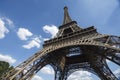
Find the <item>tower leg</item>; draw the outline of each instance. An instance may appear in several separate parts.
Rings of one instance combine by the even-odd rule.
[[[55,63],[56,67],[54,68],[55,70],[55,80],[66,80],[67,78],[66,74],[64,73],[66,73],[65,66],[65,56],[64,58],[63,56],[59,58],[57,63]]]
[[[108,53],[108,57],[107,55],[106,58],[119,65],[120,67],[120,53]]]
[[[118,80],[109,68],[107,64],[105,59],[100,56],[97,56],[98,55],[94,56],[95,57],[96,57],[96,58],[92,58],[94,57],[90,58],[92,59],[91,62],[91,66],[102,80]],[[96,61],[96,59],[97,57],[97,59]]]
[[[62,72],[59,70],[55,72],[55,79],[53,80],[67,80],[67,75],[64,74],[64,72]]]
[[[64,74],[62,74],[62,70],[60,68],[57,68],[56,72],[55,70],[55,80],[63,80]]]

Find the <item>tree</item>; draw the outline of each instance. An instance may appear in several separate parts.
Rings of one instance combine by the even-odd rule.
[[[13,70],[13,66],[9,66],[11,65],[9,63],[4,61],[0,61],[0,78],[2,75],[3,74],[11,70],[12,68]]]

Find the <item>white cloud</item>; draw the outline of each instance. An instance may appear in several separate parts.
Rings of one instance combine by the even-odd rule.
[[[108,63],[112,62],[110,60],[106,59],[106,62]]]
[[[91,73],[90,73],[86,71],[77,71],[75,72],[68,77],[68,80],[95,80],[91,77]]]
[[[28,40],[28,36],[29,37],[33,35],[28,29],[23,28],[19,28],[17,33],[18,37],[22,40]]]
[[[118,77],[120,77],[120,69],[118,69],[114,71],[114,74]]]
[[[46,41],[50,39],[51,38],[43,38],[43,41]]]
[[[41,41],[39,37],[37,37],[33,38],[30,42],[29,40],[28,44],[22,46],[23,48],[30,49],[34,47],[35,47],[39,48],[40,46]]]
[[[11,27],[14,27],[14,25],[13,21],[6,17],[2,17],[2,19],[6,24],[7,25]]]
[[[36,75],[31,79],[34,80],[43,80],[42,77],[41,77],[37,75]]]
[[[15,63],[17,61],[15,59],[8,55],[6,55],[0,54],[0,61],[5,61],[11,64]]]
[[[4,35],[8,33],[10,31],[6,28],[5,23],[0,17],[0,39],[2,39],[6,36]]]
[[[27,41],[27,44],[23,45],[22,47],[26,49],[30,49],[34,47],[39,48],[40,46],[40,42],[41,44],[42,40],[40,40],[41,36],[38,37],[32,33],[27,29],[23,28],[19,28],[18,32],[17,33],[18,37],[22,40]]]
[[[43,29],[46,33],[50,33],[52,36],[52,38],[55,36],[58,31],[58,28],[57,27],[53,25],[49,26],[50,25],[45,25],[43,28]]]
[[[43,67],[40,71],[43,73],[53,75],[54,74],[54,70],[50,67],[48,66]]]
[[[13,21],[7,18],[6,19],[6,20],[9,25],[13,25]]]

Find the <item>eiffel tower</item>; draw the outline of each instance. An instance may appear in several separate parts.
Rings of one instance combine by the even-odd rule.
[[[119,66],[120,66],[120,37],[115,36],[111,35],[107,35],[98,33],[94,26],[89,27],[84,29],[78,26],[76,21],[73,21],[69,15],[67,7],[64,7],[64,18],[63,23],[60,27],[59,25],[59,30],[56,36],[56,37],[44,42],[43,47],[40,51],[36,52],[35,54],[19,65],[12,70],[3,75],[0,80],[31,80],[33,76],[45,66],[49,64],[50,65],[52,66],[55,72],[55,79],[53,80],[67,80],[68,77],[74,72],[79,70],[83,70],[88,71],[94,74],[100,78],[102,80],[118,80],[117,78],[112,72],[108,66],[106,61],[107,59],[113,62]]]

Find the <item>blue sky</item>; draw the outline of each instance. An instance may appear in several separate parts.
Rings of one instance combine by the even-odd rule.
[[[7,61],[12,65],[16,66],[17,65],[28,58],[29,57],[42,48],[43,41],[47,39],[52,38],[56,33],[58,29],[57,28],[62,24],[63,20],[63,8],[64,6],[68,6],[70,15],[73,20],[77,21],[79,26],[83,28],[85,28],[91,26],[95,26],[96,29],[97,27],[98,32],[105,34],[117,35],[118,37],[120,34],[120,7],[120,1],[118,0],[0,0],[0,60]],[[49,66],[48,66],[39,72],[39,77],[38,75],[33,79],[38,80],[53,80],[54,74],[54,72],[50,69],[53,69]],[[83,80],[87,79],[90,80],[96,80],[95,76],[94,75],[87,72],[82,72],[85,76],[82,75],[81,72],[77,72],[73,74],[81,74],[81,76],[80,77],[76,76],[77,80],[82,77]],[[118,73],[120,72],[120,68],[112,63],[110,61],[109,64],[111,68],[114,72]],[[46,75],[50,78],[49,79],[45,77]],[[69,77],[69,80],[74,79],[73,78],[73,77],[70,79]]]

